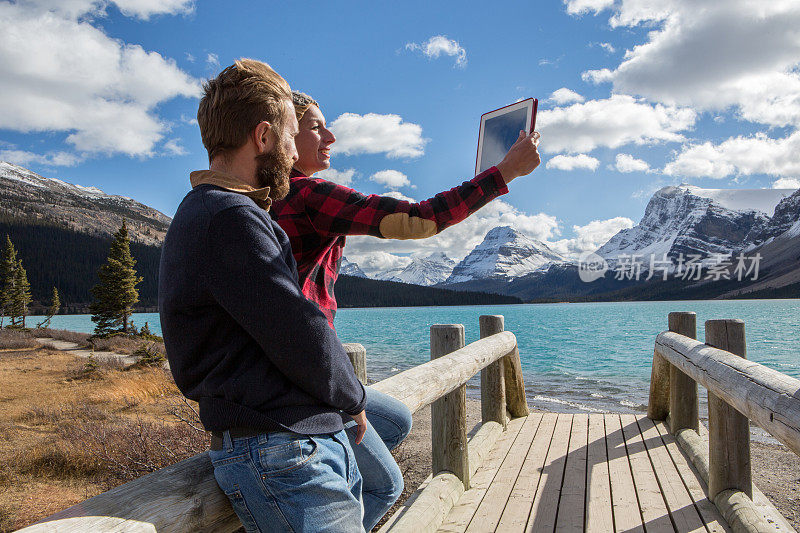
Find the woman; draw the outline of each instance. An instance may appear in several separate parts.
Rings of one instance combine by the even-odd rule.
[[[381,238],[409,239],[429,237],[464,219],[494,198],[507,192],[507,183],[518,176],[530,173],[539,163],[536,141],[538,134],[526,136],[521,132],[520,138],[501,163],[461,185],[422,202],[413,203],[377,195],[364,195],[347,187],[314,177],[315,173],[330,167],[330,147],[337,139],[327,127],[318,103],[306,94],[294,92],[293,99],[300,129],[295,141],[299,157],[291,173],[289,193],[284,199],[273,203],[270,213],[288,235],[297,265],[300,285],[304,294],[319,306],[332,327],[337,306],[333,291],[347,235],[370,235]],[[403,476],[389,452],[406,437],[411,427],[411,414],[403,403],[367,388],[367,417],[371,426],[360,445],[354,445],[355,431],[348,431],[362,476],[365,513],[363,524],[369,532],[402,493]]]

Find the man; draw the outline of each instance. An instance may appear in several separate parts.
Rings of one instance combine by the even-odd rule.
[[[199,402],[201,421],[213,435],[210,455],[217,480],[247,531],[361,531],[361,479],[342,422],[341,411],[351,415],[359,427],[358,443],[366,429],[364,387],[358,382],[342,346],[321,311],[301,294],[288,238],[268,214],[271,202],[286,195],[290,170],[297,156],[293,141],[298,129],[288,84],[266,64],[243,58],[206,83],[197,117],[211,169],[190,174],[192,187],[175,214],[163,247],[160,271],[159,304],[164,338],[171,367],[177,385],[186,396]]]

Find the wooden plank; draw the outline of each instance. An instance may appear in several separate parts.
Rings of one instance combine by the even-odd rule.
[[[438,531],[450,533],[464,532],[469,524],[503,462],[507,456],[519,434],[526,418],[518,418],[510,421],[505,432],[500,437],[480,468],[476,470],[471,479],[471,488],[463,494],[459,500],[453,507]],[[539,413],[534,413],[529,416],[534,417],[536,426],[543,416]]]
[[[707,487],[682,453],[675,439],[662,421],[654,423],[656,428],[693,502],[707,530],[711,533],[718,533],[731,531],[714,504],[707,498]]]
[[[558,512],[558,504],[560,498],[567,452],[568,452],[573,415],[569,414],[559,414],[551,443],[538,485],[525,532],[552,532],[555,526]]]
[[[556,532],[582,532],[584,527],[584,520],[586,485],[588,433],[588,414],[574,414],[569,444],[569,451],[567,456],[560,501],[558,505],[558,517],[556,523]]]
[[[645,417],[639,417],[637,421],[663,496],[675,527],[679,532],[693,532],[706,531],[703,522],[664,444],[652,421]]]
[[[623,436],[619,415],[607,414],[605,418],[607,449],[609,464],[609,470],[611,486],[612,507],[616,532],[644,532],[638,501]]]
[[[661,533],[674,531],[666,505],[638,426],[635,415],[631,414],[621,414],[620,419],[637,496],[645,527],[648,533]]]
[[[556,416],[550,413],[542,415],[541,422],[537,424],[535,418],[529,416],[509,453],[503,462],[476,511],[466,530],[479,532],[494,531],[501,516],[535,436],[539,434],[546,421]]]
[[[590,414],[588,432],[587,473],[587,486],[585,508],[585,530],[589,533],[612,533],[614,529],[606,440],[605,422],[602,414]]]
[[[553,433],[559,416],[554,413],[547,413],[543,418],[538,430],[528,451],[523,464],[499,521],[496,531],[521,531],[525,529],[539,482],[550,445],[553,439]]]
[[[526,456],[499,521],[496,531],[521,531],[525,528],[538,486],[547,454],[552,441],[557,419],[557,414],[549,413],[544,416],[539,428]]]

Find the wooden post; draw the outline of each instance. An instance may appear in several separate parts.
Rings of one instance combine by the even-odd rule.
[[[655,351],[654,352],[651,374],[650,389],[647,416],[652,420],[665,420],[669,412],[670,384],[670,369],[671,365]]]
[[[669,365],[669,399],[670,427],[673,434],[677,434],[681,429],[690,429],[699,430],[698,398],[698,390],[697,383],[673,365]],[[696,313],[690,312],[671,312],[668,317],[669,331],[691,338],[696,340]]]
[[[443,471],[448,471],[456,475],[464,484],[465,491],[469,488],[468,444],[466,426],[466,383],[444,396],[432,404],[431,414],[432,432],[432,468],[434,476]],[[432,360],[448,354],[465,346],[464,326],[460,324],[437,324],[430,327],[431,353]]]
[[[362,384],[367,385],[366,351],[362,344],[354,343],[343,343],[343,346],[354,368],[355,373],[357,377]]]
[[[506,397],[503,361],[502,357],[481,371],[481,414],[483,423],[491,421],[498,422],[505,429],[507,420],[506,413]],[[483,315],[479,317],[480,337],[484,338],[504,331],[504,317],[500,315]]]
[[[710,391],[708,397],[709,423],[709,498],[713,500],[720,493],[728,489],[740,490],[752,499],[752,488],[749,419]],[[743,320],[710,320],[705,323],[706,344],[746,358],[745,328]]]

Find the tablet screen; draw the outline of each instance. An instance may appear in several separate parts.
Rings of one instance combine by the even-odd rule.
[[[479,136],[479,145],[476,169],[476,174],[480,174],[500,162],[517,139],[521,130],[528,132],[531,124],[532,100],[527,100],[483,115],[481,121],[481,128]]]

